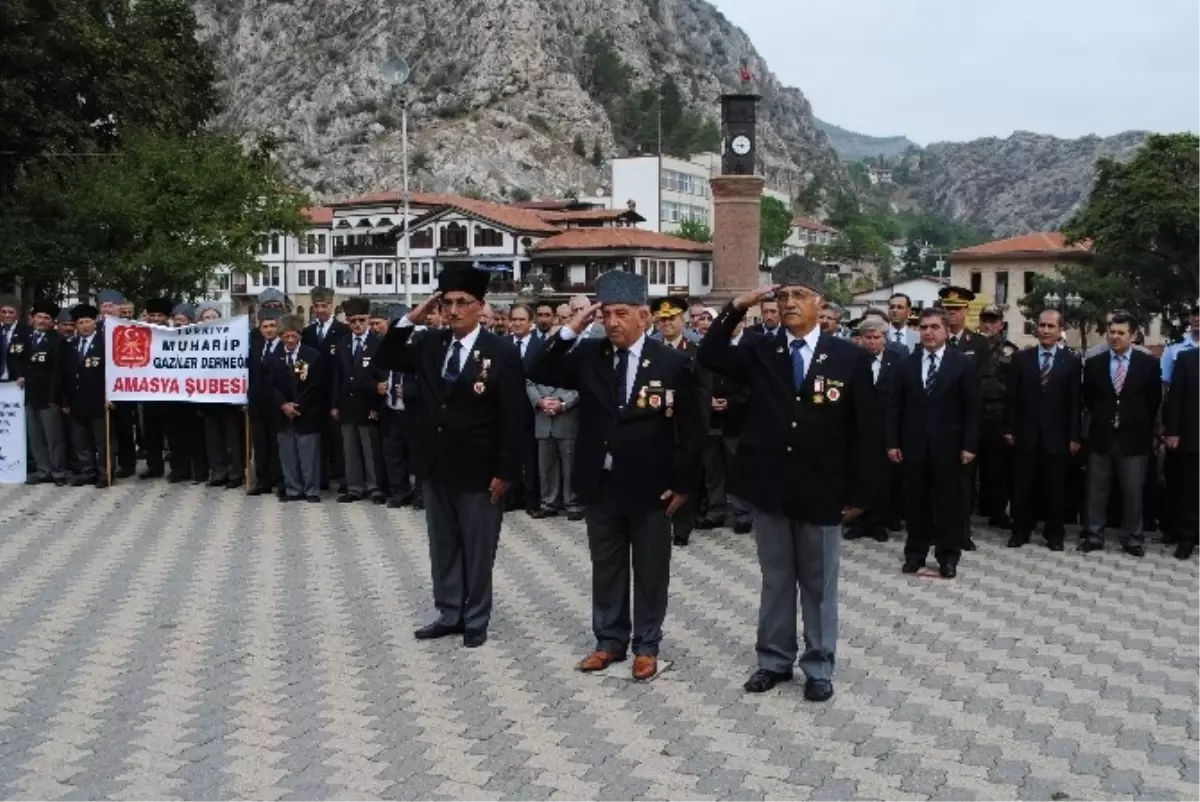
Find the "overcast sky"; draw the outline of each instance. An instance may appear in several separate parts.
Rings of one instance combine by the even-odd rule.
[[[1200,2],[1194,0],[823,0],[712,0],[727,18],[747,32],[772,71],[784,84],[801,88],[822,120],[871,135],[903,134],[923,145],[937,140],[963,140],[1027,130],[1067,137],[1109,135],[1132,129],[1175,131],[1200,129]]]

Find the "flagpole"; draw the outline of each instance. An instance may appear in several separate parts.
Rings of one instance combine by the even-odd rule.
[[[105,402],[105,456],[106,482],[110,487],[112,484],[112,464],[111,441],[111,413],[110,402]]]
[[[243,407],[244,419],[244,478],[248,490],[250,486],[251,445],[250,420],[248,406]]]

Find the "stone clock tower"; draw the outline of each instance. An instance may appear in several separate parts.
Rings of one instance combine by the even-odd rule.
[[[757,161],[757,106],[760,96],[753,94],[729,94],[721,96],[723,150],[721,163],[722,175],[711,178],[710,183],[714,204],[713,246],[714,252],[713,297],[725,301],[760,285],[759,271],[761,202],[764,179],[754,174]]]

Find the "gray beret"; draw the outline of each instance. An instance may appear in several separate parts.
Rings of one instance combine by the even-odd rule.
[[[305,320],[299,315],[290,314],[279,317],[279,328],[281,332],[292,331],[299,333],[305,328]]]
[[[273,287],[271,288],[266,288],[259,294],[258,299],[260,303],[266,303],[270,302],[285,303],[287,299],[285,294],[279,290]]]
[[[56,323],[72,323],[74,322],[69,309],[62,309],[56,317]]]
[[[258,311],[257,318],[258,322],[271,321],[277,321],[284,315],[281,309],[268,307],[266,308],[262,308]]]
[[[370,308],[369,317],[379,319],[391,320],[390,310],[389,306],[381,304],[373,304]]]
[[[10,296],[0,296],[0,308],[7,307],[19,310],[21,309],[21,303],[17,298]]]
[[[184,315],[190,320],[195,320],[196,316],[196,309],[190,304],[184,303],[180,303],[175,305],[171,312],[172,316]]]
[[[600,275],[595,281],[596,301],[603,304],[626,304],[640,306],[646,305],[648,298],[648,285],[645,277],[619,270],[611,270]]]
[[[106,303],[121,304],[125,302],[123,295],[119,291],[111,289],[104,289],[97,292],[97,302],[101,304]]]
[[[213,301],[205,301],[198,304],[195,308],[197,318],[205,311],[210,309],[216,311],[220,314],[222,311],[220,305]]]
[[[820,294],[824,294],[828,269],[825,265],[799,255],[794,254],[785,257],[772,268],[771,283],[783,286],[799,286],[806,287]]]
[[[334,295],[334,291],[326,287],[314,287],[310,292],[310,298],[315,303],[329,303],[333,301]]]

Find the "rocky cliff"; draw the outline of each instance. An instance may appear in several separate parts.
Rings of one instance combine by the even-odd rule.
[[[828,138],[832,146],[841,158],[851,160],[882,156],[886,157],[902,155],[918,145],[904,136],[875,136],[854,132],[816,118],[816,125]]]
[[[1035,231],[1055,230],[1068,220],[1087,197],[1095,177],[1095,161],[1103,156],[1126,160],[1142,145],[1148,133],[1131,131],[1107,138],[1092,136],[1076,139],[1063,139],[1027,132],[1016,132],[1006,138],[986,138],[963,143],[934,143],[922,153],[917,199],[924,210],[989,229],[999,238]]]
[[[739,67],[747,66],[762,97],[759,150],[769,182],[788,188],[799,186],[811,172],[843,175],[833,150],[813,119],[809,103],[798,89],[782,86],[759,57],[748,37],[704,0],[289,0],[194,0],[198,15],[218,55],[228,107],[217,124],[238,132],[272,131],[281,143],[281,158],[292,176],[322,199],[400,185],[400,95],[382,81],[379,65],[386,41],[394,40],[413,70],[406,90],[414,188],[476,192],[499,199],[521,190],[543,195],[593,191],[607,183],[607,158],[616,154],[613,120],[583,86],[583,42],[597,30],[609,37],[636,90],[656,85],[668,74],[676,83],[688,111],[717,119],[719,93],[739,89]],[[586,156],[571,145],[581,139],[586,145]],[[600,150],[600,166],[593,165],[592,149]]]

